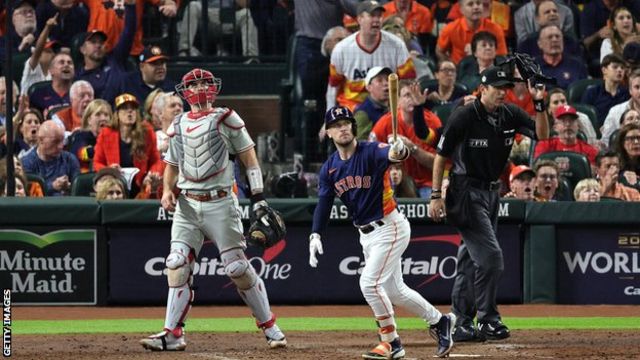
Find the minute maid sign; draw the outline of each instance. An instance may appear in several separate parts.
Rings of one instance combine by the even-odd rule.
[[[19,230],[0,230],[0,286],[11,289],[13,302],[19,304],[36,304],[40,305],[49,304],[77,304],[94,305],[97,301],[97,239],[95,230],[60,230],[40,235],[29,231]]]

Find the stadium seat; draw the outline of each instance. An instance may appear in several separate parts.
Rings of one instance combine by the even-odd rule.
[[[576,184],[582,179],[591,177],[591,167],[589,161],[585,155],[580,153],[565,151],[559,152],[550,152],[541,154],[536,160],[546,159],[555,161],[559,168],[561,174],[569,180],[569,185],[572,192]]]
[[[573,82],[568,86],[567,91],[567,100],[570,104],[574,104],[580,102],[583,94],[588,88],[588,87],[596,85],[602,83],[603,79],[582,79]]]
[[[29,173],[25,173],[27,180],[29,183],[34,182],[36,182],[40,184],[42,190],[45,194],[46,196],[46,187],[45,185],[46,183],[43,177],[37,174]]]
[[[560,176],[559,180],[559,185],[556,191],[555,199],[559,201],[572,201],[574,200],[573,196],[573,192],[574,186],[571,185],[568,179],[563,176]]]
[[[579,112],[581,112],[588,116],[590,121],[593,126],[597,136],[599,138],[601,137],[600,128],[603,125],[599,123],[595,107],[589,104],[577,103],[573,103],[574,108]]]
[[[73,180],[71,188],[71,196],[90,196],[94,193],[93,184],[93,180],[95,173],[93,172],[86,173],[80,174]]]
[[[51,85],[52,81],[50,80],[45,80],[47,81],[43,81],[37,82],[32,84],[27,91],[27,96],[31,96],[33,92],[34,92],[38,89],[47,87]]]

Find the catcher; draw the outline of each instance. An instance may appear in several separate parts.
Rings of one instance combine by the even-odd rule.
[[[202,247],[204,236],[214,241],[218,248],[225,272],[235,284],[242,299],[248,305],[256,319],[257,326],[263,331],[270,348],[286,347],[286,337],[276,324],[276,318],[271,312],[265,285],[245,256],[246,245],[237,198],[232,190],[234,179],[233,162],[229,160],[230,155],[237,156],[245,167],[251,192],[252,216],[251,239],[265,246],[271,245],[284,236],[284,225],[279,215],[268,206],[263,195],[263,179],[254,148],[254,143],[245,129],[243,120],[231,109],[212,106],[220,90],[221,80],[208,71],[195,68],[183,76],[181,83],[176,86],[177,93],[189,103],[191,110],[176,117],[168,132],[170,143],[168,151],[164,160],[167,164],[163,177],[164,187],[161,203],[164,208],[174,213],[171,235],[170,252],[166,260],[169,290],[164,330],[140,341],[144,348],[157,351],[184,350],[187,346],[184,329],[185,321],[194,297],[193,284],[194,263]],[[177,186],[181,190],[178,196],[171,190]]]

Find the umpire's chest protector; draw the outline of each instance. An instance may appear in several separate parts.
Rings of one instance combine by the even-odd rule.
[[[175,133],[174,138],[177,143],[177,147],[179,159],[179,165],[184,177],[190,181],[201,182],[223,171],[229,163],[229,152],[226,144],[218,126],[230,110],[223,108],[216,108],[212,113],[196,118],[190,118],[188,113],[183,114],[174,124]]]

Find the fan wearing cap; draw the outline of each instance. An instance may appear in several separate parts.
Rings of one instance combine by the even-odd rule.
[[[589,160],[592,166],[592,170],[595,170],[595,158],[598,152],[596,148],[584,141],[577,138],[579,127],[577,110],[569,105],[562,105],[557,108],[554,114],[555,122],[554,120],[553,128],[558,135],[550,138],[538,141],[535,147],[534,154],[534,158],[538,157],[542,154],[549,152],[564,151],[569,151],[584,154]]]
[[[175,86],[174,82],[167,80],[167,62],[169,58],[159,46],[147,46],[138,58],[139,62],[138,69],[129,73],[125,76],[120,84],[119,93],[129,93],[135,96],[143,102],[154,89],[160,89],[166,92],[172,92]]]
[[[365,79],[368,70],[375,66],[386,67],[397,73],[400,79],[416,77],[413,62],[403,41],[393,34],[381,30],[384,7],[376,1],[367,0],[357,4],[357,19],[360,30],[344,39],[338,43],[331,54],[329,84],[327,91],[327,108],[331,108],[336,104],[347,107],[351,110],[364,101],[367,95]]]
[[[49,67],[54,55],[60,51],[62,45],[57,41],[48,39],[51,29],[57,24],[58,14],[47,20],[36,42],[28,61],[25,62],[21,81],[21,95],[27,94],[29,87],[36,82],[51,80],[51,75],[49,72]]]
[[[135,167],[140,170],[135,176],[130,190],[132,199],[148,183],[156,183],[162,174],[163,166],[157,147],[155,134],[151,126],[143,121],[139,109],[139,102],[133,95],[125,93],[117,97],[115,101],[115,109],[110,126],[104,128],[100,131],[94,151],[93,166],[96,172],[105,167],[113,167],[118,169]]]
[[[482,71],[479,98],[454,110],[450,116],[439,141],[433,167],[433,184],[428,216],[436,222],[446,220],[456,227],[463,240],[458,252],[458,269],[452,293],[452,312],[458,317],[457,326],[453,337],[454,341],[474,341],[486,339],[500,340],[511,336],[508,327],[502,322],[496,300],[499,280],[504,267],[502,251],[496,236],[497,227],[500,183],[499,179],[508,160],[516,134],[521,134],[537,140],[547,139],[549,132],[547,114],[544,107],[544,88],[533,87],[528,83],[536,112],[535,121],[521,108],[505,102],[506,90],[513,87],[513,76],[501,67],[493,66]],[[453,165],[449,173],[449,185],[445,202],[441,192],[446,161],[451,160]],[[473,322],[477,316],[477,327]]]
[[[126,74],[126,66],[133,40],[136,24],[136,0],[125,0],[124,26],[116,44],[111,50],[106,44],[109,37],[103,28],[89,25],[90,30],[86,32],[80,50],[83,60],[83,64],[77,68],[76,78],[90,82],[94,90],[95,98],[101,98],[111,103],[119,94],[119,86]],[[102,8],[102,1],[96,0],[90,0],[98,2]],[[95,14],[89,6],[92,17]]]
[[[327,134],[337,149],[323,165],[319,173],[318,203],[314,211],[312,230],[309,240],[309,264],[313,267],[318,267],[318,255],[324,254],[321,238],[326,229],[334,200],[337,196],[346,205],[354,225],[359,231],[365,262],[360,281],[360,288],[376,319],[380,344],[362,356],[366,359],[401,359],[405,354],[396,326],[393,305],[401,306],[421,318],[431,326],[431,331],[438,341],[436,356],[445,357],[452,349],[451,332],[456,318],[441,313],[419,294],[408,287],[402,279],[401,258],[410,241],[410,225],[407,219],[398,211],[389,170],[390,165],[402,162],[409,157],[409,151],[402,140],[390,141],[391,145],[375,142],[356,141],[356,119],[347,107],[337,106],[328,110],[325,115]]]
[[[504,195],[504,198],[511,198],[528,201],[534,201],[535,177],[535,171],[526,165],[517,165],[511,171],[509,177],[509,184],[510,192]]]
[[[389,100],[388,77],[392,72],[388,67],[375,66],[368,70],[365,80],[366,88],[368,94],[366,99],[355,107],[354,114],[356,121],[358,137],[359,140],[366,140],[372,128],[381,116],[388,112]]]

